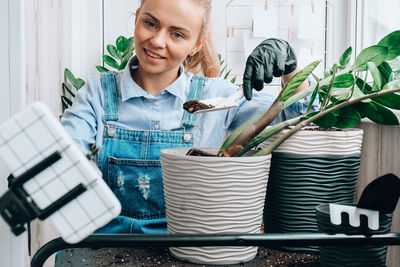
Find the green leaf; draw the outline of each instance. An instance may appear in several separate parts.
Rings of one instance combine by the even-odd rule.
[[[348,47],[350,48],[347,48],[345,52],[341,56],[339,61],[340,65],[344,66],[347,65],[350,60],[352,52],[352,47]]]
[[[102,56],[105,63],[111,67],[117,69],[119,65],[113,58],[107,55],[104,55]]]
[[[350,87],[354,85],[354,77],[352,74],[346,73],[348,74],[343,74],[336,77],[335,78],[335,79],[332,86],[335,88],[346,88]]]
[[[62,83],[62,87],[64,91],[64,95],[66,94],[65,91],[69,93],[73,99],[75,96],[75,95],[65,83]]]
[[[359,78],[357,78],[356,83],[356,84],[361,91],[366,94],[372,93],[373,91],[372,92],[372,87],[367,83],[363,80]]]
[[[313,92],[307,108],[306,112],[310,112],[309,111],[311,108],[316,98],[319,88],[319,84],[320,86],[319,79],[317,83],[317,84]]]
[[[374,102],[376,103],[372,103],[376,109],[376,111],[370,114],[369,114],[368,118],[374,122],[379,124],[388,125],[398,125],[399,123],[396,115],[391,111],[378,103]]]
[[[129,61],[129,59],[126,59],[122,61],[120,65],[119,65],[117,69],[119,70],[123,70],[126,66]]]
[[[387,94],[377,97],[373,98],[373,101],[378,103],[388,108],[400,110],[400,95],[397,93],[389,93],[391,94]]]
[[[352,70],[357,70],[362,71],[366,70],[367,64],[367,62],[374,62],[376,66],[377,65],[380,65],[386,58],[388,53],[388,49],[389,48],[381,46],[375,45],[366,48],[360,52],[360,53],[357,57],[351,69]]]
[[[373,116],[377,109],[374,104],[371,101],[368,103],[361,102],[353,104],[352,107],[356,109],[359,113],[362,119],[363,118]]]
[[[335,127],[343,129],[355,127],[354,126],[361,122],[361,117],[357,110],[351,107],[344,107],[337,111],[337,113],[336,117],[337,121]]]
[[[231,71],[230,69],[226,74],[225,73],[224,79],[227,79]]]
[[[110,71],[108,69],[102,66],[98,65],[97,64],[96,68],[100,73],[104,73]]]
[[[108,46],[107,44],[107,50],[113,58],[120,59],[121,59],[120,54],[115,46],[109,44]]]
[[[379,70],[376,66],[375,63],[371,62],[367,62],[368,67],[371,73],[376,86],[377,86],[378,90],[381,90],[382,86],[382,80],[381,75]]]
[[[386,84],[383,88],[383,90],[389,90],[393,89],[400,88],[400,80],[395,80],[393,81],[392,81]]]
[[[68,98],[64,96],[61,96],[62,101],[66,106],[67,107],[71,106],[72,105],[72,101]]]
[[[373,101],[378,103],[388,108],[400,110],[400,94],[398,93],[389,93],[391,94],[387,94],[377,97],[373,98]],[[400,88],[400,80],[396,80],[388,83],[384,86],[383,90],[388,90],[393,89]]]
[[[381,65],[378,66],[378,69],[380,73],[382,81],[382,87],[391,80],[392,73],[393,71],[391,67],[388,62],[384,61]]]
[[[385,60],[391,60],[395,58],[400,55],[400,30],[390,33],[379,41],[378,45],[383,46],[388,48],[388,52],[387,56]]]
[[[123,36],[119,36],[116,41],[116,46],[118,51],[122,53],[124,52],[128,49],[129,45],[129,40],[125,37]]]
[[[335,116],[333,112],[325,115],[320,118],[313,121],[315,124],[323,128],[330,128],[335,126],[337,122],[336,116]],[[308,113],[307,117],[310,117],[320,112],[314,112],[309,114]]]
[[[75,79],[72,83],[74,87],[78,90],[82,88],[85,84],[85,81],[79,78],[77,79]]]
[[[310,64],[298,72],[288,81],[283,89],[282,95],[281,96],[278,101],[283,102],[284,102],[292,96],[292,95],[300,85],[304,82],[317,66],[320,63],[321,59]]]
[[[365,96],[365,95],[356,85],[353,89],[352,96],[352,98],[357,98]],[[372,102],[371,101],[371,99],[366,99],[361,101],[364,103]]]
[[[75,77],[69,69],[65,68],[64,73],[65,77],[72,83],[75,79]]]

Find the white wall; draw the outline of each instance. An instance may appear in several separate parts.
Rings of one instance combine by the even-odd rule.
[[[0,76],[1,86],[0,109],[0,124],[23,107],[25,86],[25,78],[23,59],[24,59],[23,38],[23,29],[22,25],[23,18],[22,13],[23,5],[21,0],[0,0],[0,34],[3,39],[0,43]],[[9,226],[0,218],[0,256],[1,266],[8,267],[8,266],[17,267],[25,266],[26,264],[24,255],[26,255],[26,235],[24,234],[17,237],[11,234]],[[9,174],[9,169],[0,159],[0,195],[4,193],[7,189],[7,178]]]

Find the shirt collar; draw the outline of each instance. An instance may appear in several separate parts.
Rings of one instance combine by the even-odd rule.
[[[121,94],[121,98],[123,102],[131,98],[140,97],[153,98],[155,97],[148,93],[139,86],[133,79],[131,75],[131,69],[136,69],[138,66],[138,61],[135,55],[130,60],[126,67],[119,73],[120,78],[118,82]],[[184,68],[182,64],[180,67],[180,74],[178,78],[174,82],[164,89],[166,91],[176,96],[184,103],[186,100],[186,76],[184,72]]]

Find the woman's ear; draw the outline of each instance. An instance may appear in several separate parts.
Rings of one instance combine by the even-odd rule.
[[[139,7],[136,11],[135,16],[135,25],[136,25],[138,17],[140,12],[140,8]]]
[[[201,38],[196,42],[196,43],[190,55],[192,56],[201,50],[205,44],[207,40],[207,37],[205,36]]]

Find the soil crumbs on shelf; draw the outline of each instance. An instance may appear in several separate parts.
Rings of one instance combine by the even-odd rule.
[[[223,266],[224,265],[216,265],[196,264],[182,261],[175,258],[170,254],[168,248],[160,247],[155,248],[110,248],[92,249],[88,248],[76,249],[67,249],[62,251],[59,255],[55,267],[86,266],[119,266],[123,267],[132,266],[144,266],[177,267],[185,266],[196,267],[202,266],[209,267]],[[320,267],[318,254],[308,253],[298,253],[264,248],[260,247],[256,258],[251,261],[240,264],[226,265],[224,266],[236,267],[238,266],[249,267],[263,266],[268,267]]]

